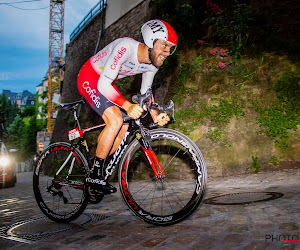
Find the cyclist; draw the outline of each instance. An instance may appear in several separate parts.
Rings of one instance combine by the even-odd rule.
[[[151,87],[154,77],[159,68],[167,57],[175,51],[178,39],[175,30],[167,23],[161,20],[154,19],[147,22],[142,26],[141,30],[144,44],[127,37],[117,39],[109,44],[86,62],[80,70],[77,80],[77,85],[79,92],[87,101],[94,111],[96,111],[103,119],[107,126],[100,133],[92,170],[86,181],[95,190],[108,194],[116,192],[116,188],[111,185],[105,180],[103,170],[104,163],[107,156],[115,152],[118,147],[128,128],[128,125],[123,124],[123,117],[126,113],[131,117],[135,119],[139,118],[142,114],[143,110],[138,104],[134,104],[123,98],[121,94],[116,87],[115,80],[131,75],[142,74],[142,81],[140,91],[142,95]],[[163,113],[158,114],[157,110],[151,110],[152,120],[161,126],[165,125],[170,120],[167,114]]]

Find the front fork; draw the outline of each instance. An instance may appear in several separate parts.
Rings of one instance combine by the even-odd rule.
[[[136,137],[139,141],[142,148],[149,162],[157,179],[162,180],[165,178],[165,174],[163,169],[149,142],[147,141],[146,141],[145,137],[149,135],[144,135],[142,136],[139,132],[138,134],[137,132]]]

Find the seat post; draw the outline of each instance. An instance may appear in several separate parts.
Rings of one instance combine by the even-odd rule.
[[[81,130],[81,128],[77,114],[77,110],[75,107],[73,110],[73,114],[76,122],[78,126],[79,130]]]

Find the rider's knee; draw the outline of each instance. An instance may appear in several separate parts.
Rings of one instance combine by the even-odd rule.
[[[121,117],[114,117],[112,121],[108,124],[107,124],[110,129],[116,133],[119,132],[119,131],[123,124],[123,118]]]

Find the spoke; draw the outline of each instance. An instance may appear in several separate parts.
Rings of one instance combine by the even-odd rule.
[[[175,191],[171,185],[170,183],[169,185],[169,182],[167,180],[165,181],[173,192],[173,193],[184,206],[185,204],[182,200],[177,194],[178,192]],[[186,192],[184,189],[180,189],[183,191],[190,196],[190,193]]]
[[[172,211],[173,214],[174,212],[174,211],[170,201],[168,197],[168,195],[166,195],[166,198]]]
[[[162,204],[161,207],[161,216],[163,213],[163,205],[164,201],[163,203],[164,199],[164,189],[163,184],[161,188],[162,188],[161,197],[161,201],[162,199],[161,204]],[[162,182],[161,183],[162,185]]]
[[[141,206],[143,203],[148,197],[154,188],[154,191],[156,186],[153,186],[155,187],[151,189],[145,197],[140,203]]]
[[[150,208],[150,213],[152,211],[152,207],[155,195],[155,194],[157,183],[155,183],[154,190],[152,198],[152,200]]]
[[[164,170],[169,166],[172,161],[177,155],[179,153],[180,149],[178,149],[178,150],[174,156],[172,158],[166,165],[164,169]]]
[[[137,194],[138,193],[143,189],[149,185],[152,181],[153,180],[149,181],[142,187],[138,190],[131,194]]]

